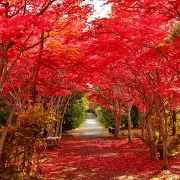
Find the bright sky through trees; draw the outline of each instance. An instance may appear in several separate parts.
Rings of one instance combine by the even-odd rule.
[[[85,0],[84,3],[93,4],[95,11],[91,17],[90,16],[90,20],[97,18],[101,18],[106,17],[111,13],[111,5],[109,4],[104,4],[108,1],[104,0]]]

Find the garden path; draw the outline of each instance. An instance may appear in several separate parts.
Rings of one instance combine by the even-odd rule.
[[[172,168],[172,172],[168,171],[161,171],[162,164],[162,160],[158,161],[153,161],[151,160],[147,146],[139,139],[134,139],[133,143],[128,143],[127,136],[119,139],[115,139],[112,134],[108,132],[108,130],[100,126],[100,125],[92,114],[87,114],[87,117],[82,126],[78,128],[66,133],[57,147],[53,148],[47,149],[45,158],[41,159],[40,166],[42,172],[41,176],[46,180],[117,180],[153,180],[157,179],[161,180],[166,179],[171,179],[176,180],[180,179],[180,166],[178,156],[172,157],[169,161],[170,167]]]
[[[102,137],[105,137],[114,136],[107,131],[109,130],[105,128],[100,125],[96,119],[95,115],[92,113],[87,113],[87,116],[85,120],[81,126],[81,127],[71,130],[68,130],[70,131],[64,133],[63,135],[66,136],[68,135],[73,136],[84,138]]]
[[[87,117],[83,124],[82,125],[79,131],[79,136],[82,137],[104,137],[108,135],[107,130],[100,125],[95,118],[95,116],[91,113],[87,113]]]

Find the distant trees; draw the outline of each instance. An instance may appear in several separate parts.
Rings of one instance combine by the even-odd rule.
[[[107,109],[103,107],[99,110],[99,117],[98,115],[99,118],[98,119],[101,124],[105,127],[107,128],[110,127],[114,127],[114,120],[112,115],[111,114],[110,110]]]
[[[81,92],[77,92],[72,98],[69,102],[69,103],[64,115],[64,120],[62,126],[63,130],[69,130],[74,129],[80,126],[85,119],[86,117],[86,106],[84,96],[85,95]]]
[[[114,127],[114,122],[113,117],[110,111],[111,110],[109,110],[104,107],[100,108],[99,106],[98,111],[98,118],[101,124],[106,127]],[[142,123],[140,119],[140,113],[138,109],[138,107],[134,106],[133,106],[131,110],[131,119],[132,123],[131,126],[133,126],[135,128],[139,127],[143,124]],[[121,117],[121,127],[128,127],[128,119],[127,114],[123,114]]]

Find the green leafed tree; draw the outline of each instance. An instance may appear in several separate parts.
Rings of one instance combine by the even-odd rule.
[[[138,108],[139,107],[133,106],[132,105],[131,114],[132,123],[134,128],[138,127],[140,124],[140,114]]]
[[[69,103],[69,105],[65,113],[64,118],[63,130],[70,130],[78,127],[82,124],[86,117],[86,107],[83,93],[79,92],[76,93],[76,94]]]
[[[113,117],[110,112],[110,111],[105,108],[101,108],[99,121],[100,121],[101,124],[106,127],[112,127],[113,126],[114,128],[114,122]]]

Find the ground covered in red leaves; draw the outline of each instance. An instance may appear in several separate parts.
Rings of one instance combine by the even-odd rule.
[[[127,139],[116,140],[112,137],[96,138],[88,138],[68,137],[64,137],[58,146],[58,147],[46,150],[46,158],[41,159],[40,166],[44,179],[49,180],[116,180],[121,179],[132,180],[130,179],[137,180],[160,179],[180,179],[180,161],[177,156],[170,158],[169,163],[172,169],[172,172],[166,171],[161,171],[162,161],[155,162],[150,159],[150,156],[146,145],[141,142],[141,140],[136,140],[132,143],[127,143]]]

